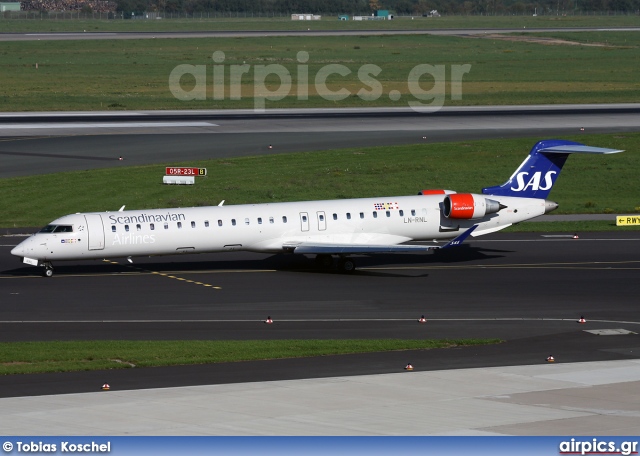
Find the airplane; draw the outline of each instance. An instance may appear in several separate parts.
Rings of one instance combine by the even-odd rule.
[[[111,212],[76,213],[56,219],[12,249],[11,254],[22,258],[23,263],[43,267],[46,278],[53,276],[53,261],[96,259],[145,256],[236,251],[305,254],[315,255],[318,265],[329,267],[338,256],[338,270],[345,272],[353,272],[357,264],[350,255],[365,254],[427,252],[435,249],[457,247],[468,237],[485,235],[556,210],[559,204],[546,199],[570,153],[610,154],[624,151],[588,146],[567,140],[544,140],[536,143],[522,163],[503,185],[482,188],[482,194],[460,193],[443,189],[420,191],[417,195],[333,200],[234,205],[225,206],[223,200],[218,206],[135,210]],[[450,239],[445,245],[426,245],[406,244],[411,241],[437,241]]]

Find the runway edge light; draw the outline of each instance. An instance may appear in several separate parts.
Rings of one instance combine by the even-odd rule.
[[[405,366],[404,370],[408,371],[412,371],[414,369],[411,363],[409,363]]]
[[[424,315],[422,315],[418,320],[418,322],[422,323],[426,323],[427,320],[426,319]]]

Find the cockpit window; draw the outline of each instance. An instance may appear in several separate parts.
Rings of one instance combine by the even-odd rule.
[[[48,225],[46,226],[39,231],[42,233],[52,233],[73,232],[73,226],[71,225]]]

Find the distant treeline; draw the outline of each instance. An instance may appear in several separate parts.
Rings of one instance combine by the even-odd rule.
[[[515,14],[529,14],[535,12],[541,15],[581,12],[600,12],[613,11],[639,14],[640,0],[536,0],[532,1],[522,0],[117,0],[117,10],[128,12],[163,12],[167,13],[182,12],[191,14],[201,12],[232,13],[242,13],[263,16],[271,14],[311,13],[316,14],[370,14],[376,9],[384,9],[398,15],[424,15],[435,9],[442,14],[477,14],[492,15]]]

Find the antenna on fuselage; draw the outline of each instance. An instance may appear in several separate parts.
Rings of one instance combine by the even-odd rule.
[[[225,201],[226,200],[222,200],[218,205],[219,207],[223,206],[223,205]]]
[[[122,212],[124,209],[126,205],[123,205],[118,211],[118,212]]]

